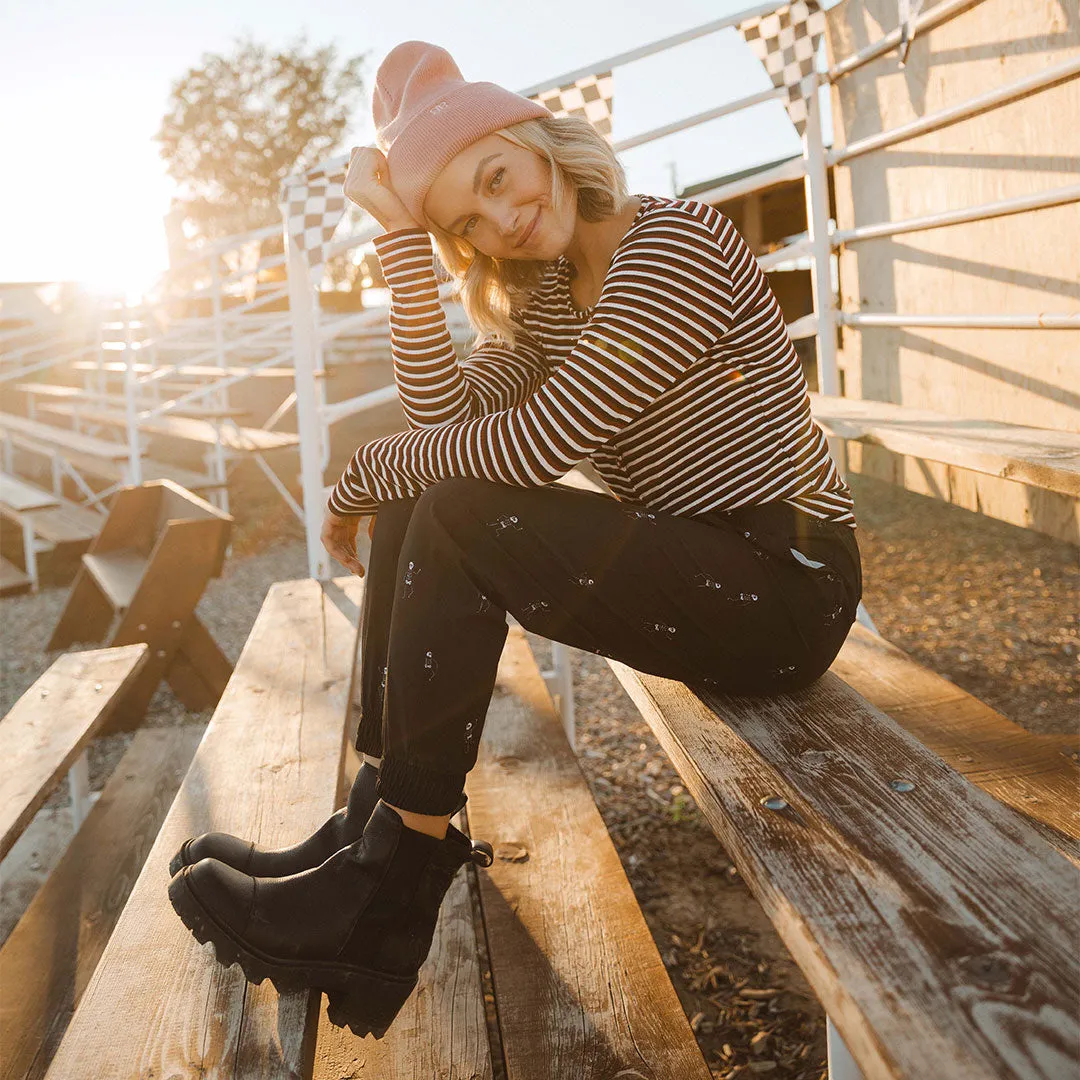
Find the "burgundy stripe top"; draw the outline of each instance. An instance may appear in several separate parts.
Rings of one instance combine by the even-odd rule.
[[[587,457],[620,499],[686,516],[781,500],[815,517],[856,526],[852,495],[832,460],[824,434],[811,415],[806,381],[775,296],[746,242],[725,215],[702,201],[643,195],[641,207],[613,255],[598,301],[591,311],[576,310],[570,294],[570,264],[563,255],[552,261],[526,308],[513,312],[522,332],[514,350],[488,342],[458,362],[439,301],[430,234],[418,227],[385,233],[373,241],[390,294],[390,330],[396,385],[410,428],[360,445],[331,494],[327,507],[337,514],[373,513],[381,501],[413,496],[445,476],[472,476],[520,486],[548,485]]]

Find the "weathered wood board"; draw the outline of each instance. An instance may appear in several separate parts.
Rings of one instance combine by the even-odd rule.
[[[619,859],[520,627],[511,627],[475,767],[466,778],[471,835],[490,841],[496,850],[495,864],[477,875],[508,1080],[563,1080],[569,1078],[647,1077],[651,1080],[708,1080],[710,1073]]]
[[[1080,938],[1080,870],[1020,817],[975,786],[830,672],[802,692],[762,698],[729,697],[608,662],[656,735],[715,832],[762,904],[868,1080],[911,1080],[932,1076],[960,1080],[1057,1080],[1074,1074],[1080,1042],[1080,960],[1074,947]],[[767,809],[762,800],[780,797],[784,807]],[[912,790],[894,790],[896,780],[913,784]]]
[[[889,450],[1037,486],[1071,496],[1080,496],[1080,433],[955,416],[883,402],[853,399],[810,393],[812,415],[827,434],[876,444]]]
[[[310,992],[279,996],[269,982],[250,987],[237,967],[224,968],[215,961],[211,945],[200,946],[172,909],[167,894],[169,860],[185,837],[214,829],[245,835],[270,848],[293,843],[316,829],[334,809],[363,580],[351,577],[324,583],[308,580],[275,583],[269,592],[223,696],[47,1074],[50,1080],[126,1080],[136,1077],[201,1078],[208,1076],[291,1080],[309,1073],[313,1056],[317,1000]]]
[[[177,728],[139,730],[67,849],[0,950],[0,1080],[38,1080],[43,1076],[102,953],[202,735],[201,726],[187,725]]]
[[[109,716],[148,661],[148,646],[140,643],[114,648],[64,654],[24,693],[0,723],[0,742],[4,765],[0,772],[0,858],[6,853],[24,828]]]

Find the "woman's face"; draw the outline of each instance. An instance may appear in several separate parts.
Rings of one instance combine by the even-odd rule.
[[[576,204],[571,190],[558,213],[551,208],[551,168],[546,159],[495,134],[480,139],[457,154],[435,178],[422,205],[429,219],[446,231],[463,238],[488,257],[503,259],[553,260],[568,248],[576,223]]]

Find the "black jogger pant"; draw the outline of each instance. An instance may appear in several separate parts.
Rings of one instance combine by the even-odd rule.
[[[526,488],[473,478],[447,478],[427,488],[419,497],[382,503],[376,515],[363,599],[360,716],[355,749],[383,758],[377,792],[386,803],[419,813],[450,814],[474,764],[511,613],[529,632],[623,662],[635,669],[736,694],[760,695],[802,689],[826,671],[847,637],[862,591],[861,562],[853,528],[820,520],[781,502],[687,518],[562,485]]]

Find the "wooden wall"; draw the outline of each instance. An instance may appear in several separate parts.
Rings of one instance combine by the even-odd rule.
[[[1027,314],[1080,311],[1080,204],[1074,204],[855,244],[840,253],[841,308],[846,311],[934,314]],[[1072,185],[1080,179],[1080,79],[1075,79],[940,130],[855,159],[834,169],[838,227],[894,221]],[[843,329],[840,362],[845,396],[897,402],[965,417],[983,417],[1045,427],[1080,430],[1080,330]],[[985,0],[915,40],[904,69],[893,51],[840,80],[831,90],[837,147],[909,122],[1077,56],[1080,45],[1080,9],[1075,0]],[[847,464],[850,471],[867,473],[1080,544],[1080,501],[1011,482],[850,443]],[[828,12],[827,47],[830,65],[853,54],[898,25],[897,0],[846,0]]]

